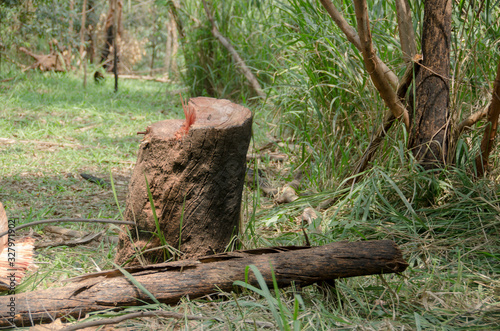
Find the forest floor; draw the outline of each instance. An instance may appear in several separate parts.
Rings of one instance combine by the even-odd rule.
[[[301,198],[292,203],[280,205],[254,188],[246,186],[244,192],[242,242],[246,248],[280,245],[301,245],[305,242],[300,230],[300,216],[306,207],[317,207],[322,200],[334,199],[331,207],[318,213],[321,230],[314,224],[309,228],[313,246],[343,240],[392,239],[398,244],[410,266],[402,275],[369,276],[338,280],[334,289],[314,285],[300,289],[288,288],[272,294],[272,300],[249,290],[237,294],[221,293],[218,298],[186,299],[176,306],[155,307],[191,315],[216,316],[219,320],[197,321],[145,318],[122,322],[117,328],[142,329],[193,329],[250,330],[266,328],[292,330],[500,330],[500,187],[491,179],[473,181],[470,175],[460,169],[449,169],[440,177],[408,171],[374,168],[366,175],[364,180],[349,188],[334,188],[325,192],[316,192],[306,171],[298,188]],[[178,92],[183,87],[173,84],[122,79],[116,94],[110,78],[102,86],[90,82],[84,90],[81,78],[70,74],[62,74],[14,71],[9,73],[10,80],[0,82],[0,198],[9,216],[25,223],[43,219],[70,217],[119,219],[125,204],[128,181],[134,166],[141,137],[136,134],[154,122],[170,118],[182,118],[183,114]],[[27,291],[62,286],[65,279],[113,267],[115,243],[105,239],[86,245],[73,247],[63,246],[39,249],[36,258],[38,269],[29,274],[17,291]],[[264,159],[251,161],[248,167],[262,169],[271,187],[280,188],[298,177],[293,172],[293,148],[283,141],[279,145],[270,140],[263,107],[255,109],[254,139],[250,152],[259,154],[270,141],[273,153],[289,153],[285,162]],[[104,231],[107,238],[117,237],[118,227],[100,224],[68,224],[57,225],[86,232]],[[115,190],[84,180],[82,173],[114,181]],[[27,231],[40,240],[50,239],[40,225]],[[425,196],[431,189],[436,193],[435,198]],[[125,312],[138,311],[142,307],[130,307]]]

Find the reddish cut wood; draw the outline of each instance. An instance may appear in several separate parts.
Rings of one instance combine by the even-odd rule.
[[[181,258],[189,258],[224,252],[234,236],[238,235],[240,220],[241,201],[246,165],[246,156],[251,136],[252,114],[248,109],[229,101],[203,97],[199,97],[189,100],[188,107],[195,112],[195,122],[180,136],[175,133],[182,132],[183,120],[168,120],[155,123],[148,127],[139,149],[138,159],[131,178],[124,217],[137,223],[138,237],[136,229],[128,227],[134,243],[124,231],[120,236],[116,262],[122,264],[130,260],[137,252],[161,246],[150,202],[148,196],[145,175],[149,184],[161,230],[168,245],[182,252]],[[169,256],[162,248],[142,254],[142,258],[149,263],[164,262]],[[131,262],[137,264],[139,260],[135,257]]]

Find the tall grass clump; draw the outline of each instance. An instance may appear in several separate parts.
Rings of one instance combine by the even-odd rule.
[[[319,189],[327,188],[345,178],[352,170],[354,161],[360,157],[387,109],[375,89],[365,69],[361,55],[336,26],[320,4],[311,0],[291,0],[275,3],[276,11],[282,24],[274,26],[278,52],[273,63],[275,72],[273,84],[269,91],[280,116],[280,132],[282,136],[288,136],[303,147],[297,156],[316,180]],[[500,22],[492,18],[498,16],[500,8],[489,3],[478,9],[472,2],[460,2],[453,10],[454,28],[452,32],[451,105],[454,120],[459,120],[486,106],[490,96],[498,53]],[[405,66],[399,40],[395,5],[391,2],[367,1],[374,43],[378,56],[401,78]],[[381,164],[393,163],[392,159],[399,157],[399,145],[406,145],[406,134],[400,125],[398,130],[393,129],[374,162]],[[423,1],[416,1],[411,3],[417,42],[419,49],[423,17]],[[350,25],[357,28],[352,2],[336,1],[335,5],[339,8]],[[468,150],[476,149],[477,141],[474,133],[455,143],[460,144]]]
[[[185,61],[185,70],[182,74],[182,80],[189,88],[192,96],[208,96],[220,98],[226,98],[239,102],[245,102],[256,95],[243,74],[241,74],[228,51],[211,33],[212,26],[206,15],[202,4],[198,1],[186,1],[183,7],[183,20],[185,37],[180,40]],[[268,67],[273,55],[271,51],[272,41],[266,34],[269,29],[268,25],[272,18],[271,8],[267,5],[268,1],[216,1],[207,2],[220,33],[231,41],[233,46],[263,86],[270,80]]]
[[[315,309],[304,316],[301,323],[314,329],[351,328],[362,326],[369,330],[410,329],[437,329],[441,330],[496,329],[500,326],[498,308],[499,300],[498,293],[500,265],[500,241],[497,234],[500,229],[500,188],[487,180],[473,180],[469,172],[457,167],[451,167],[440,172],[424,171],[415,163],[410,160],[410,166],[398,173],[376,166],[366,173],[363,180],[350,187],[300,199],[288,205],[260,211],[257,217],[263,225],[276,229],[274,237],[269,236],[265,239],[267,245],[284,244],[304,244],[304,236],[298,231],[286,231],[297,226],[295,220],[307,206],[313,206],[326,197],[334,198],[333,206],[321,214],[321,230],[307,229],[311,245],[320,245],[335,241],[346,240],[350,241],[391,239],[398,245],[409,265],[403,275],[391,275],[350,278],[336,281],[336,288],[323,293],[320,287],[300,293],[307,306],[314,305]],[[326,312],[320,316],[315,316],[314,311]]]
[[[309,0],[291,0],[282,2],[276,5],[282,24],[277,27],[274,35],[279,36],[276,41],[282,51],[274,63],[276,73],[272,93],[274,102],[278,105],[281,118],[280,130],[282,135],[289,136],[303,146],[301,152],[297,155],[302,163],[310,167],[311,177],[318,178],[318,188],[323,189],[349,174],[352,169],[353,161],[359,158],[369,140],[375,126],[380,120],[385,109],[365,70],[360,52],[350,44],[318,2]],[[394,6],[384,2],[375,2],[370,5],[370,16],[375,18],[372,22],[374,37],[379,56],[397,72],[403,70],[402,57],[393,23],[396,20]],[[354,10],[351,3],[342,5],[346,19],[355,26]]]

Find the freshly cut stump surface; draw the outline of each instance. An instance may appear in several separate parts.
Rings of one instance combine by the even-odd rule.
[[[120,234],[116,263],[122,264],[128,261],[132,264],[137,264],[141,258],[145,263],[155,263],[162,262],[170,257],[175,250],[179,250],[177,258],[193,258],[225,251],[239,231],[242,192],[246,167],[246,156],[251,136],[252,114],[248,109],[229,101],[203,97],[199,97],[190,100],[187,107],[196,114],[195,122],[186,130],[184,120],[167,120],[155,123],[148,127],[139,149],[138,158],[130,181],[124,218],[136,222],[136,227],[124,226],[125,232]],[[158,231],[151,203],[148,197],[148,184],[159,225]],[[169,253],[164,248],[145,252],[143,251],[162,246],[165,242],[170,246]]]

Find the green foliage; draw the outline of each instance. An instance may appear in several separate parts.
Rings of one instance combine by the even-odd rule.
[[[237,283],[249,290],[234,300],[184,301],[185,311],[222,316],[223,321],[204,322],[215,328],[222,323],[229,328],[254,329],[242,322],[247,319],[270,321],[278,328],[311,330],[348,329],[438,329],[443,330],[498,329],[499,220],[500,190],[494,181],[473,179],[474,162],[481,130],[473,130],[456,141],[456,164],[439,172],[423,171],[408,154],[405,145],[406,132],[399,125],[386,139],[372,168],[361,181],[347,188],[344,183],[386,110],[363,67],[360,54],[349,43],[316,1],[302,0],[272,1],[210,1],[220,32],[232,40],[234,46],[256,75],[268,94],[267,104],[248,103],[255,113],[255,139],[265,139],[270,127],[265,123],[273,121],[277,129],[272,132],[286,143],[281,149],[291,157],[290,172],[304,169],[306,185],[321,193],[311,194],[289,204],[276,206],[261,196],[258,189],[249,190],[241,240],[244,247],[303,244],[305,239],[296,223],[305,207],[315,207],[327,199],[333,202],[307,230],[310,242],[315,245],[344,240],[392,239],[398,244],[410,266],[403,276],[361,277],[337,281],[334,290],[313,286],[301,289],[300,296],[294,291],[271,289],[259,281],[259,288]],[[104,194],[103,189],[71,177],[60,179],[62,173],[77,173],[80,169],[129,171],[134,162],[138,143],[135,133],[155,121],[180,115],[179,101],[165,94],[165,87],[146,82],[123,82],[117,95],[111,92],[110,81],[98,88],[92,84],[83,92],[80,78],[73,75],[22,73],[2,64],[2,76],[13,80],[0,84],[0,132],[16,141],[0,150],[0,196],[11,211],[28,221],[56,215],[65,201],[78,198],[82,203],[77,210],[90,216],[120,217],[115,205],[125,198],[116,193],[103,200],[99,206],[86,206],[98,194]],[[458,119],[484,107],[490,98],[494,69],[499,57],[500,27],[498,2],[459,1],[454,3],[452,53],[451,108]],[[186,36],[181,41],[185,64],[183,78],[193,96],[208,95],[245,102],[254,96],[244,77],[237,71],[229,54],[210,33],[210,25],[199,2],[185,1],[179,12]],[[400,76],[404,67],[399,49],[393,2],[369,1],[370,19],[378,55]],[[39,258],[51,267],[32,280],[34,286],[57,280],[56,272],[71,277],[92,269],[96,252],[104,252],[98,264],[111,268],[112,246],[86,251],[86,255],[61,247],[56,259],[43,255]],[[2,11],[2,22],[28,22],[33,19],[23,6]],[[140,20],[128,20],[129,28],[143,38],[156,38],[141,11]],[[423,1],[411,1],[415,30],[418,37],[422,28]],[[336,1],[348,21],[355,27],[352,2]],[[0,26],[3,43],[18,31],[20,23]],[[81,146],[77,148],[58,147],[55,151],[40,149],[38,141]],[[498,179],[498,153],[493,156],[492,179]],[[169,4],[156,1],[157,9],[168,11]],[[41,177],[27,174],[48,172],[56,175]],[[272,165],[255,161],[255,167]],[[72,214],[71,208],[64,208],[63,213]],[[50,16],[43,25],[50,27]]]
[[[20,2],[15,5],[0,5],[0,18],[2,23],[0,26],[0,38],[6,46],[15,48],[22,46],[32,49],[47,51],[49,41],[55,38],[63,45],[67,45],[77,42],[77,35],[68,35],[70,17],[73,18],[73,23],[74,29],[79,29],[80,21],[77,16],[77,10],[70,11],[69,1],[46,0],[44,1],[24,1]],[[75,8],[79,7],[76,1]]]
[[[390,328],[387,323],[396,328],[434,325],[439,329],[454,330],[472,328],[498,329],[498,312],[493,308],[499,301],[494,288],[498,286],[497,275],[500,270],[498,262],[500,219],[498,215],[500,208],[500,188],[487,180],[474,181],[470,174],[458,168],[450,168],[440,172],[425,172],[410,160],[410,166],[399,171],[375,167],[366,174],[364,180],[346,189],[338,189],[302,198],[290,204],[269,209],[262,209],[257,213],[255,226],[262,234],[267,233],[256,245],[302,244],[305,240],[294,222],[307,206],[314,206],[328,198],[333,200],[332,206],[322,214],[321,223],[322,232],[312,231],[307,233],[312,245],[320,245],[335,241],[349,241],[391,239],[397,243],[409,265],[402,278],[392,274],[381,277],[361,277],[336,281],[336,290],[321,292],[318,288],[300,293],[307,307],[314,303],[317,316],[310,310],[302,325],[311,325],[311,329],[351,328],[362,325],[376,330]],[[431,199],[423,195],[430,190],[434,193]],[[479,284],[492,284],[497,284],[487,289]],[[381,302],[386,307],[377,306],[377,302]]]
[[[286,331],[294,330],[295,331],[301,330],[301,323],[298,317],[299,310],[304,310],[304,302],[299,294],[294,294],[293,307],[291,310],[287,307],[287,303],[280,297],[280,292],[272,266],[271,265],[272,282],[275,295],[273,296],[267,285],[265,279],[255,265],[249,265],[245,270],[245,282],[241,281],[235,281],[233,285],[240,286],[254,292],[262,297],[266,300],[275,322],[279,330]],[[260,287],[259,289],[249,283],[249,270],[251,269]]]
[[[184,4],[182,13],[185,36],[181,41],[186,70],[182,75],[183,81],[190,89],[190,94],[194,96],[209,96],[229,99],[242,102],[249,99],[255,95],[244,76],[238,70],[230,54],[211,33],[211,25],[202,6],[199,1],[188,1]],[[266,1],[217,1],[209,2],[210,9],[221,34],[230,40],[233,46],[262,84],[269,82],[272,73],[266,73],[268,65],[272,58],[273,54],[271,50],[272,41],[267,34],[272,16],[272,7],[268,6]]]

